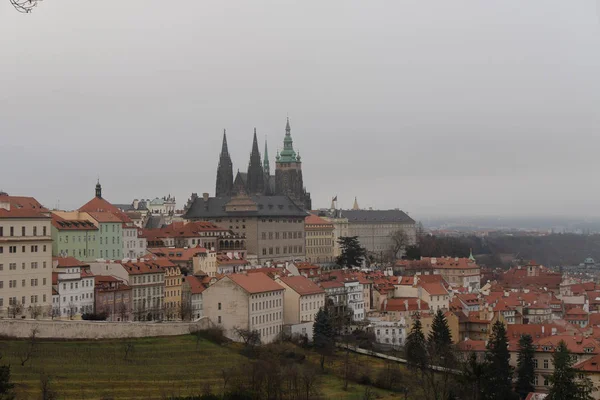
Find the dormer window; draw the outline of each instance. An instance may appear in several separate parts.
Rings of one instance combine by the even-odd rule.
[[[595,350],[594,349],[593,347],[589,348],[591,347],[586,347],[585,349],[584,347],[584,352],[587,353],[591,353]]]

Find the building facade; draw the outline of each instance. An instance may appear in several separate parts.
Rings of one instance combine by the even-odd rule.
[[[89,261],[93,260],[99,256],[98,247],[99,230],[94,223],[89,220],[71,220],[61,217],[59,212],[52,212],[52,226],[51,230],[52,236],[52,257],[65,257],[70,256],[82,261]]]
[[[0,193],[0,315],[15,317],[26,315],[36,317],[51,311],[52,297],[52,256],[51,215],[35,198],[10,196],[4,193]]]
[[[305,230],[304,219],[307,214],[286,196],[258,196],[216,197],[210,198],[206,192],[202,197],[196,197],[191,202],[184,218],[191,221],[210,221],[237,234],[246,238],[246,247],[248,254],[255,255],[260,263],[267,261],[305,260]]]
[[[304,334],[311,341],[313,335],[312,328],[317,313],[321,308],[325,306],[325,291],[320,287],[309,279],[303,276],[291,276],[287,277],[280,277],[275,281],[285,288],[284,297],[284,325],[294,325],[301,324],[302,326],[298,332],[300,334]],[[297,332],[292,327],[291,332]]]
[[[123,281],[118,279],[113,276],[95,275],[95,313],[106,313],[108,321],[129,321],[133,319],[132,314],[132,288]]]
[[[80,319],[83,314],[88,313],[93,313],[95,305],[95,280],[89,269],[89,265],[80,261],[73,257],[58,257],[53,259],[53,287],[58,295],[57,302],[53,305],[55,308],[53,315],[64,319]]]
[[[311,214],[305,218],[305,224],[306,238],[305,242],[306,252],[306,259],[308,262],[320,265],[323,264],[331,264],[335,263],[334,252],[334,227],[332,223],[323,219],[316,215]]]
[[[227,336],[236,341],[242,340],[236,332],[236,328],[259,332],[262,343],[269,343],[276,339],[282,330],[284,319],[283,315],[284,305],[284,288],[272,280],[262,272],[247,274],[233,274],[225,276],[203,291],[203,299],[204,315],[210,319],[212,323],[216,324],[224,329]]]

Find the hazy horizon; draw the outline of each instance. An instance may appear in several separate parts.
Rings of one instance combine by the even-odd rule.
[[[337,194],[340,208],[351,208],[356,195],[361,208],[400,208],[416,219],[438,216],[599,216],[600,188],[596,183],[600,143],[600,17],[597,0],[570,3],[556,0],[508,1],[493,3],[459,0],[451,2],[389,1],[370,2],[333,0],[329,2],[254,1],[168,3],[160,0],[42,1],[29,16],[15,12],[7,0],[0,0],[0,130],[3,139],[0,153],[1,189],[11,194],[33,196],[47,206],[75,209],[93,197],[97,176],[102,183],[104,197],[116,204],[173,194],[181,208],[192,192],[214,194],[216,171],[223,129],[227,130],[234,171],[247,169],[253,129],[257,128],[261,153],[267,136],[273,172],[277,149],[282,147],[286,116],[290,117],[295,148],[302,154],[304,181],[316,208],[328,207]]]

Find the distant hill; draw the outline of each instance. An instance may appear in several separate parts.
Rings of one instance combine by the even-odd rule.
[[[468,256],[471,248],[479,263],[492,267],[507,267],[512,259],[534,260],[546,266],[559,266],[578,265],[588,256],[600,261],[600,235],[552,234],[542,237],[510,235],[480,238],[475,236],[457,237],[440,237],[430,236],[424,237],[421,243],[421,255],[426,256],[444,256],[463,257]]]

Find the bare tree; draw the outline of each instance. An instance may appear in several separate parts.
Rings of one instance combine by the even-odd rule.
[[[118,306],[118,311],[117,309],[121,321],[128,321],[129,319],[129,315],[128,317],[129,311],[127,306],[124,302],[120,302]]]
[[[126,341],[123,345],[124,356],[124,360],[129,362],[131,355],[132,357],[135,350],[135,346],[134,343],[130,341]]]
[[[68,305],[68,316],[70,320],[73,320],[75,316],[77,313],[77,308],[74,303],[70,302]]]
[[[43,309],[41,305],[38,305],[36,304],[29,307],[29,311],[32,319],[38,319],[43,313]]]
[[[51,384],[51,377],[45,373],[41,373],[40,376],[40,383],[42,398],[42,400],[53,400],[57,399],[57,393],[52,389]]]
[[[235,333],[239,336],[247,347],[254,347],[261,344],[260,334],[258,330],[251,330],[238,328],[234,328]]]
[[[37,6],[38,0],[9,0],[16,10],[22,13],[29,13],[31,12],[33,8]]]
[[[34,355],[36,351],[37,347],[37,334],[39,333],[39,329],[36,327],[32,329],[32,330],[29,336],[25,347],[23,351],[20,355],[21,366],[25,366],[25,365]]]
[[[184,299],[180,304],[179,307],[179,314],[180,318],[184,321],[188,321],[192,319],[192,316],[193,312],[191,302]]]
[[[8,312],[11,317],[12,315],[12,318],[15,318],[22,313],[23,309],[23,305],[17,301],[10,306],[9,307]]]
[[[377,399],[377,394],[371,386],[365,386],[365,388],[362,399],[365,400],[373,400]]]
[[[411,245],[411,240],[409,236],[404,229],[400,229],[390,234],[390,238],[392,239],[392,244],[391,249],[393,257],[398,257],[401,251],[403,251],[407,246]]]

